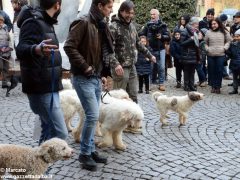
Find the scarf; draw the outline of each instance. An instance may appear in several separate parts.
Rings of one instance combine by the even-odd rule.
[[[89,12],[90,16],[93,20],[94,21],[97,28],[101,34],[102,36],[101,44],[102,56],[102,60],[103,70],[101,71],[105,71],[103,76],[110,75],[110,56],[114,53],[114,49],[113,42],[114,40],[109,28],[108,24],[102,13],[101,13],[96,5],[92,4]],[[106,72],[107,71],[109,72]]]

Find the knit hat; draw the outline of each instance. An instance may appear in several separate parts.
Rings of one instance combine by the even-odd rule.
[[[240,29],[239,29],[234,33],[235,37],[236,35],[240,35]]]
[[[233,18],[238,17],[240,17],[240,11],[238,11],[233,17]]]
[[[211,8],[207,10],[206,15],[210,15],[211,13],[214,17],[215,14],[215,12],[214,8]]]
[[[177,28],[178,29],[175,29],[173,33],[176,34],[176,33],[180,33],[181,35],[181,30]]]
[[[201,33],[205,36],[208,30],[209,29],[203,28],[199,30],[202,32]]]
[[[229,17],[225,14],[221,14],[219,17],[219,18],[221,21],[222,22],[226,21],[228,18]]]

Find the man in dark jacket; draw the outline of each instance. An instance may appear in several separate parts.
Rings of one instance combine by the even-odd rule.
[[[203,19],[203,21],[202,19],[199,23],[199,29],[201,29],[205,28],[209,30],[209,22],[214,19],[215,12],[214,8],[211,8],[207,10],[206,15]]]
[[[159,90],[164,91],[165,91],[164,80],[165,82],[165,58],[166,54],[165,47],[165,42],[170,40],[170,35],[167,29],[167,25],[162,22],[159,17],[159,12],[157,9],[153,9],[150,11],[151,17],[151,19],[144,28],[142,32],[140,33],[141,37],[142,35],[146,36],[149,42],[149,44],[153,51],[153,55],[156,57],[157,61],[157,70],[159,78]],[[155,75],[153,71],[152,78],[152,82],[156,81],[156,73]]]
[[[54,30],[53,25],[57,23],[57,16],[59,15],[61,8],[61,0],[40,0],[40,4],[41,8],[35,11],[34,11],[29,8],[24,9],[19,16],[18,23],[18,27],[21,28],[20,35],[20,40],[16,50],[17,56],[20,61],[22,84],[23,92],[26,93],[29,100],[31,109],[34,113],[39,115],[41,122],[42,131],[39,144],[51,138],[56,137],[63,139],[67,137],[68,133],[60,106],[59,95],[59,90],[62,90],[61,75],[61,55],[58,49],[59,44]],[[52,61],[54,57],[54,61]]]
[[[71,71],[73,74],[73,84],[84,109],[86,117],[84,121],[80,143],[80,151],[79,160],[83,168],[94,172],[97,168],[97,163],[107,163],[107,158],[99,155],[96,151],[95,148],[94,134],[97,122],[99,118],[99,109],[101,93],[101,87],[102,83],[101,79],[101,75],[106,74],[103,70],[109,63],[107,60],[110,55],[113,54],[113,40],[107,23],[104,18],[109,16],[112,11],[113,4],[113,0],[93,0],[89,13],[86,15],[82,16],[71,24],[69,34],[64,46],[64,49],[69,58],[71,65]],[[103,83],[107,80],[103,78]]]

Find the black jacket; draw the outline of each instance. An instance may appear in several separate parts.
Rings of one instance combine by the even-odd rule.
[[[204,28],[208,29],[209,31],[209,22],[208,22],[206,17],[204,17],[203,20],[202,19],[199,23],[199,30],[203,29]]]
[[[198,47],[196,46],[194,41],[191,37],[193,36],[193,33],[190,26],[187,25],[186,28],[181,44],[182,51],[181,55],[181,59],[184,65],[185,64],[198,64],[196,63],[200,61],[200,51]]]
[[[165,49],[164,44],[164,42],[169,41],[170,41],[170,35],[167,29],[167,25],[162,22],[163,21],[157,20],[159,21],[155,23],[150,21],[147,24],[144,28],[142,32],[138,34],[141,36],[143,35],[146,36],[149,42],[149,46],[154,50],[152,51],[158,51],[164,49]],[[161,39],[157,39],[157,34],[161,34]]]
[[[171,39],[170,48],[170,53],[172,57],[174,57],[175,60],[180,60],[181,58],[181,50],[182,52],[181,44],[180,40],[177,40],[173,37],[172,41]]]
[[[36,46],[44,40],[48,39],[52,39],[52,44],[59,45],[53,26],[57,21],[49,16],[46,12],[40,9],[34,12],[27,9],[20,15],[19,14],[18,25],[21,29],[20,32],[19,43],[16,49],[16,53],[19,60],[20,58],[20,66],[21,70],[22,84],[23,92],[30,94],[39,94],[48,93],[52,91],[52,72],[51,57],[40,56],[35,53]],[[61,67],[62,61],[60,51],[55,52],[54,69],[54,75],[55,79],[54,84],[54,93],[62,89],[61,76]]]

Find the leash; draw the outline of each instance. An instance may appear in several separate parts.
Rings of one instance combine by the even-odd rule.
[[[108,94],[111,98],[112,97],[110,93],[109,94],[109,90],[105,90],[107,91],[102,95],[101,96],[101,102],[104,104],[108,104],[110,103],[106,103],[103,101],[104,97]]]
[[[55,85],[54,87],[55,81],[55,74],[54,67],[55,57],[55,53],[53,49],[51,49],[51,59],[52,73],[51,77],[52,79],[51,84],[51,88],[52,92],[50,106],[50,112],[52,112],[53,107],[54,95],[54,91]]]
[[[182,84],[180,85],[184,85],[180,82],[174,77],[168,73],[166,74],[171,77],[173,79],[177,81],[177,83]]]

